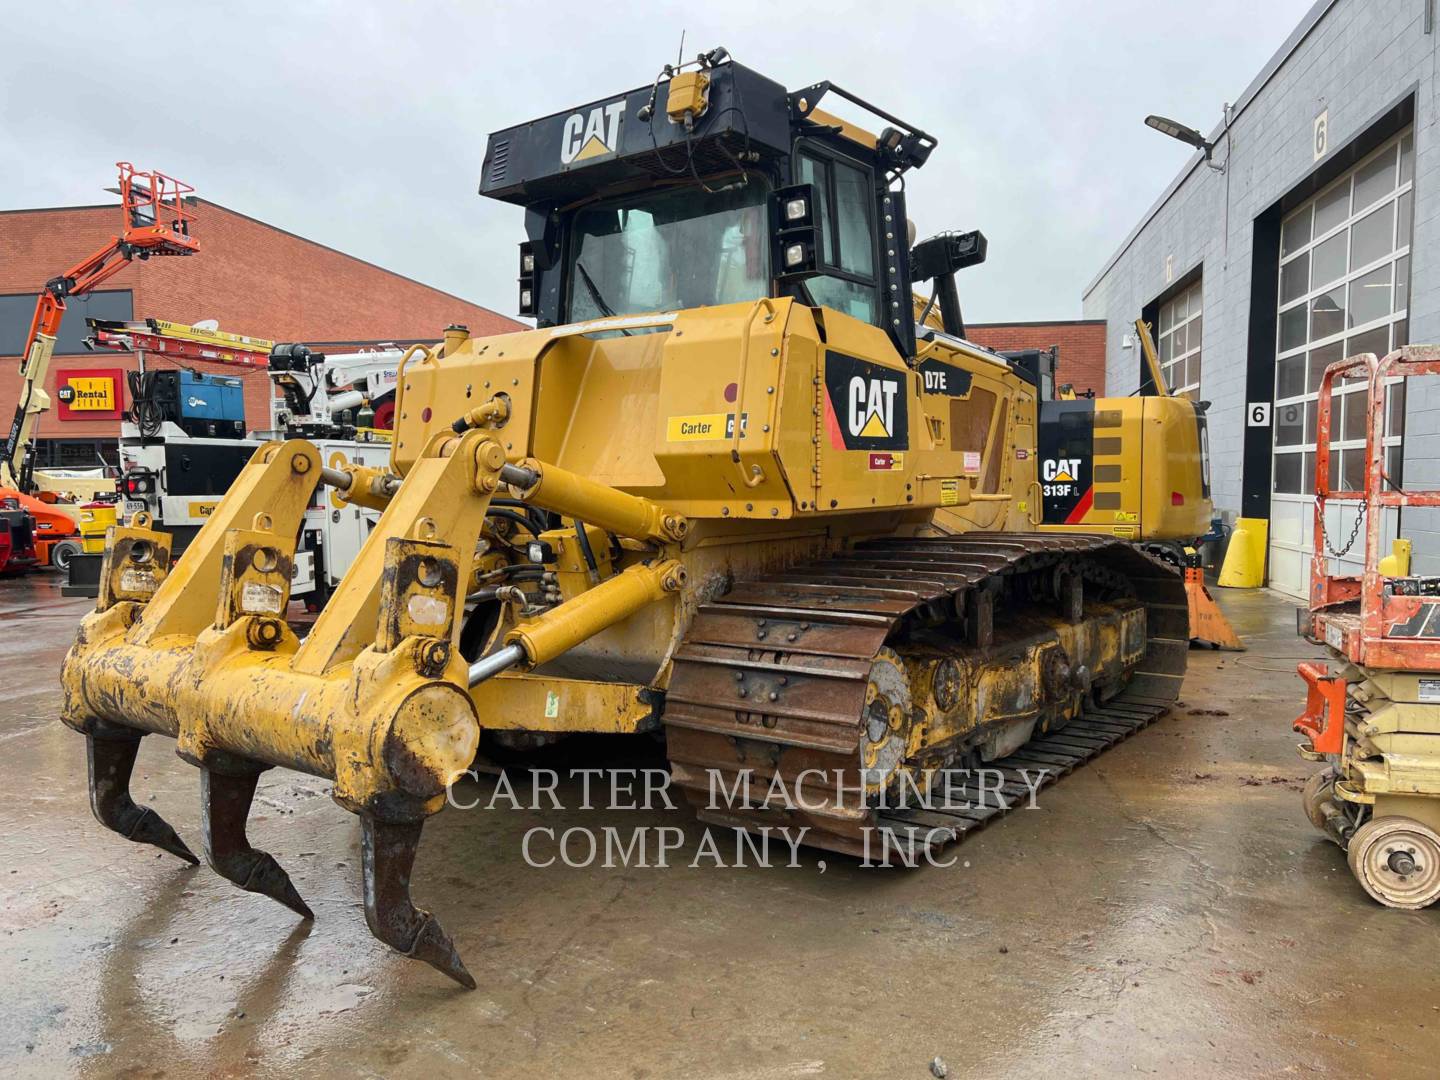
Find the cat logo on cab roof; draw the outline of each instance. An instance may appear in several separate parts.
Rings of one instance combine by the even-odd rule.
[[[587,110],[574,113],[567,117],[563,125],[560,155],[563,164],[568,165],[616,153],[618,149],[620,127],[626,101],[621,100],[595,106]]]

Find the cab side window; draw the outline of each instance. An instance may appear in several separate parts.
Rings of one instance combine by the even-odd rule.
[[[878,326],[879,291],[876,271],[874,217],[876,210],[873,179],[869,170],[837,157],[802,151],[797,158],[797,182],[813,185],[821,236],[822,260],[832,272],[805,280],[805,285],[814,302]]]

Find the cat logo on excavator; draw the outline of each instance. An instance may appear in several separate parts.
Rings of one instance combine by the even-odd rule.
[[[1042,465],[1042,478],[1046,481],[1062,482],[1063,483],[1074,482],[1080,466],[1080,459],[1063,458],[1059,459],[1046,459]]]

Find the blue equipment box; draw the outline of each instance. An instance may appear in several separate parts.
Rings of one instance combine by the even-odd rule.
[[[180,415],[187,418],[211,420],[245,422],[245,412],[242,379],[235,377],[214,375],[180,370],[178,405]]]

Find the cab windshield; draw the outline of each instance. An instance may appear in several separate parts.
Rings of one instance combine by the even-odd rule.
[[[602,317],[664,311],[755,300],[769,293],[765,186],[753,179],[708,192],[695,186],[641,193],[577,211],[574,219],[568,275],[570,322]]]

